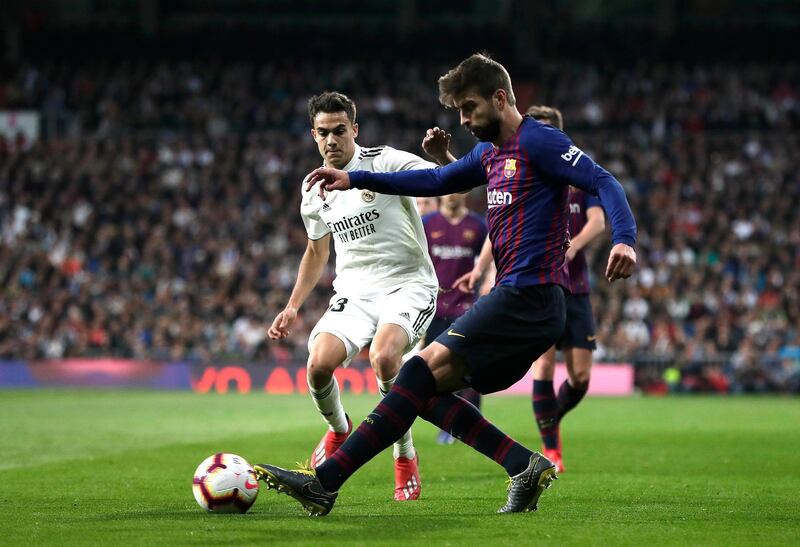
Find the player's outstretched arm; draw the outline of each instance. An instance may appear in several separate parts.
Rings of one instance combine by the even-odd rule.
[[[532,132],[524,144],[537,168],[554,179],[580,188],[595,196],[599,197],[611,223],[613,246],[605,276],[610,282],[628,277],[632,274],[636,261],[636,254],[633,248],[636,241],[636,225],[633,215],[621,184],[607,171],[598,165],[573,144],[563,132],[549,126],[542,125]]]
[[[319,194],[324,199],[324,191],[343,190],[354,188],[368,189],[382,194],[418,197],[439,196],[468,190],[486,183],[485,175],[480,160],[480,144],[466,156],[444,167],[432,169],[420,169],[386,173],[376,173],[364,171],[347,172],[329,168],[319,168],[311,172],[307,179],[307,192],[316,184],[319,184]]]
[[[268,330],[268,335],[272,340],[285,339],[290,333],[290,329],[297,316],[298,311],[318,282],[328,261],[330,250],[329,250],[331,235],[328,234],[317,240],[309,240],[298,270],[298,277],[286,307],[276,316]]]

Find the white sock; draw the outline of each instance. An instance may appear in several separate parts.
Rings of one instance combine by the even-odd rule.
[[[318,390],[309,384],[309,391],[316,407],[325,420],[328,424],[330,429],[338,433],[347,433],[347,420],[343,406],[340,400],[340,393],[338,384],[334,376],[330,383],[323,388]]]
[[[393,446],[393,455],[394,459],[401,457],[409,459],[413,459],[415,455],[411,430],[409,429]],[[382,397],[386,396],[394,383],[396,377],[386,381],[384,381],[376,377],[380,392]]]

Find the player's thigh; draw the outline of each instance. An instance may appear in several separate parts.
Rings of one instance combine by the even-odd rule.
[[[380,310],[378,320],[378,328],[390,323],[399,327],[406,333],[406,345],[403,352],[412,348],[426,331],[436,311],[436,289],[419,285],[406,285],[389,294],[379,302]]]
[[[554,376],[556,360],[556,350],[555,345],[553,345],[533,363],[533,378],[536,380],[552,380]]]
[[[309,339],[309,351],[311,351],[316,338],[322,333],[327,333],[337,338],[342,342],[346,354],[342,364],[346,366],[375,335],[378,315],[378,306],[373,302],[363,300],[355,296],[345,296],[337,293],[331,298],[328,309],[311,332]]]
[[[482,394],[490,393],[507,388],[524,376],[534,361],[553,345],[563,331],[566,314],[563,289],[555,284],[529,287],[498,286],[489,294],[480,298],[468,311],[454,322],[436,341],[464,360],[467,369],[466,382]]]
[[[567,295],[565,301],[566,305],[567,317],[565,328],[559,340],[556,345],[558,349],[572,348],[578,348],[593,351],[596,347],[596,334],[591,303],[588,295]]]

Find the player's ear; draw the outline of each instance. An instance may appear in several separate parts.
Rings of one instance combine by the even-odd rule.
[[[311,131],[312,137],[313,137],[315,141],[317,138],[317,133],[316,131],[312,126]]]
[[[359,128],[358,123],[354,123],[352,124],[353,130],[354,138],[358,136],[358,130]]]
[[[494,92],[493,98],[493,102],[498,110],[503,110],[506,104],[506,99],[507,99],[505,90],[499,89]]]

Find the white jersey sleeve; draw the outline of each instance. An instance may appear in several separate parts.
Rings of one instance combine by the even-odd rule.
[[[314,198],[318,197],[316,188],[312,188],[311,191],[306,191],[306,179],[302,184],[301,216],[309,239],[314,240],[320,239],[331,232],[330,228],[320,215],[321,208],[319,200]]]
[[[382,150],[381,154],[376,158],[373,164],[375,172],[395,172],[408,170],[437,168],[436,164],[425,160],[414,154],[385,146]]]

